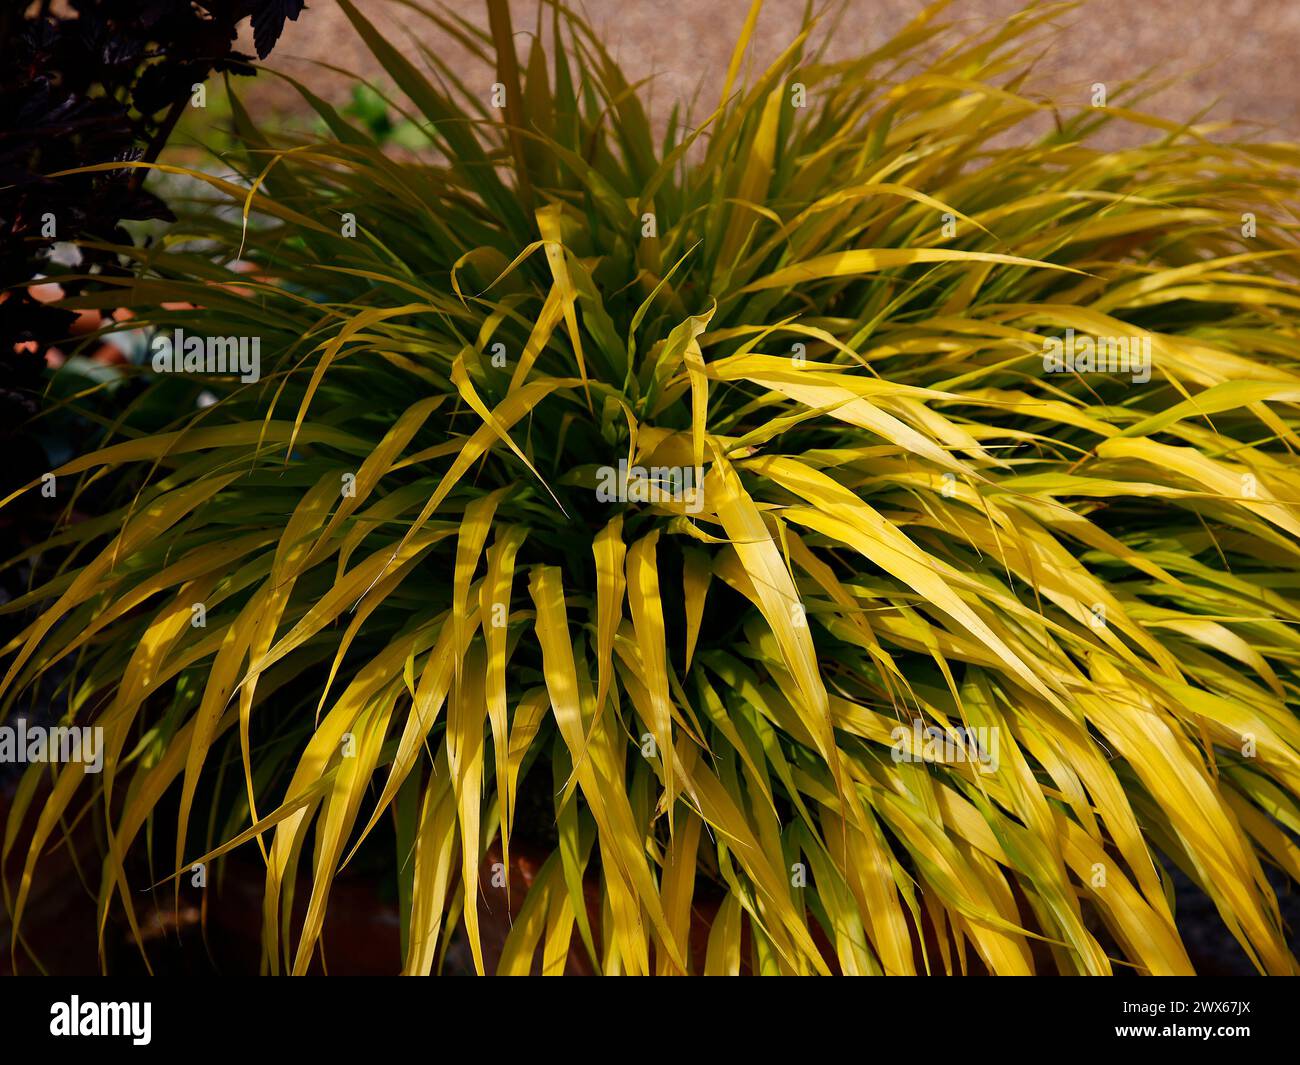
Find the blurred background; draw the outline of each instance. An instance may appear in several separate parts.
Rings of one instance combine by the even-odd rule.
[[[1087,104],[1095,81],[1114,87],[1150,71],[1155,80],[1173,79],[1150,103],[1165,117],[1186,119],[1207,111],[1209,120],[1236,120],[1254,125],[1262,139],[1300,136],[1300,84],[1294,68],[1300,51],[1300,2],[1293,0],[1092,0],[1080,5],[1062,4],[1055,23],[1063,29],[1036,57],[1030,88],[1063,103]],[[655,109],[662,121],[675,100],[688,100],[701,88],[703,103],[715,104],[733,45],[749,10],[751,0],[577,0],[571,5],[589,19],[632,79],[650,78]],[[286,27],[269,66],[289,73],[338,106],[352,99],[354,83],[348,72],[383,82],[379,69],[333,0],[310,0],[307,12]],[[926,7],[920,0],[847,0],[843,16],[833,30],[827,17],[831,59],[861,55],[880,45]],[[453,40],[413,10],[385,0],[357,0],[357,6],[419,64],[421,46],[431,49],[468,77],[486,76]],[[802,0],[769,0],[763,9],[754,38],[758,59],[773,58],[795,35],[805,6]],[[1021,0],[957,0],[934,17],[957,28],[997,24],[1022,8]],[[295,91],[285,82],[265,76],[243,89],[256,113],[289,115],[297,109]],[[520,36],[536,25],[535,0],[514,0],[511,6]],[[482,3],[455,4],[468,19],[487,26]]]

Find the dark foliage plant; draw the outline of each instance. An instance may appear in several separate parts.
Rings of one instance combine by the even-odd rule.
[[[67,6],[8,0],[0,14],[0,40],[5,42],[4,64],[0,67],[0,284],[6,289],[30,279],[41,267],[55,241],[129,243],[122,221],[173,217],[160,199],[142,188],[143,171],[117,170],[56,177],[52,176],[96,163],[155,159],[195,88],[215,72],[252,73],[251,57],[234,49],[239,23],[251,16],[259,58],[268,55],[288,19],[297,19],[304,0],[207,0],[196,4],[159,0],[68,0]],[[36,306],[23,292],[10,293],[2,320],[6,339],[35,341],[40,345],[65,334],[73,315]],[[82,248],[83,262],[119,270],[114,252],[101,248]]]
[[[235,49],[240,23],[251,18],[257,55],[266,58],[288,19],[298,19],[304,0],[203,0],[199,4],[172,0],[4,0],[0,8],[0,274],[0,442],[11,454],[0,481],[7,489],[58,460],[31,435],[18,433],[43,405],[45,352],[68,339],[76,314],[31,294],[31,282],[44,276],[63,275],[63,295],[71,299],[110,276],[129,276],[117,248],[132,241],[123,223],[174,218],[166,203],[144,186],[145,170],[117,169],[70,173],[96,164],[155,160],[199,85],[215,73],[251,74],[253,57]],[[83,444],[95,426],[65,418],[50,430],[61,444]],[[80,259],[76,280],[50,256],[57,244],[78,245]],[[6,545],[15,544],[12,514],[0,531]],[[29,506],[21,519],[39,526],[41,517]]]

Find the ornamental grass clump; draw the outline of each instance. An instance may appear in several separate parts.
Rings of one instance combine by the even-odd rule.
[[[474,81],[426,50],[421,72],[347,0],[339,2],[399,92],[393,106],[427,135],[427,151],[394,153],[303,87],[327,134],[273,142],[234,104],[241,154],[207,175],[205,197],[97,298],[158,332],[140,373],[150,386],[105,432],[104,446],[50,472],[70,514],[90,486],[112,502],[16,560],[36,566],[31,592],[3,609],[27,622],[2,660],[5,707],[55,683],[68,700],[67,723],[103,727],[104,772],[34,765],[21,786],[5,841],[6,894],[19,928],[38,861],[89,811],[103,846],[99,915],[136,924],[144,888],[171,905],[236,848],[265,866],[263,969],[302,974],[314,963],[334,880],[355,855],[379,853],[400,899],[405,972],[434,972],[457,940],[480,971],[643,973],[1191,972],[1171,900],[1174,867],[1206,894],[1254,967],[1275,975],[1298,970],[1272,884],[1300,881],[1300,599],[1300,344],[1295,195],[1300,148],[1149,116],[1127,106],[1139,89],[1114,86],[1104,106],[1051,104],[1024,91],[1026,61],[1060,8],[1039,8],[955,41],[931,8],[872,55],[828,61],[813,21],[756,77],[742,74],[760,4],[753,5],[714,111],[675,109],[658,127],[601,42],[563,5],[546,4],[536,34],[515,34],[505,0],[488,0],[489,26],[408,3],[485,63]],[[525,845],[542,859],[522,900],[504,875]],[[481,923],[508,905],[515,915],[501,952],[484,952]],[[1127,147],[1097,147],[1097,134],[1120,126]]]

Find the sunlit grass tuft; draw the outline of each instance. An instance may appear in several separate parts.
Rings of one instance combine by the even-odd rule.
[[[1057,109],[1021,94],[1025,36],[1041,35],[1058,9],[1037,9],[954,44],[930,10],[875,55],[826,63],[803,34],[758,78],[741,79],[751,18],[712,114],[675,113],[658,134],[633,87],[580,19],[553,5],[533,37],[515,35],[504,2],[490,2],[491,32],[443,10],[426,13],[494,66],[505,110],[427,53],[424,74],[339,0],[431,141],[427,160],[397,159],[304,89],[333,136],[318,143],[269,144],[236,105],[243,181],[207,180],[224,213],[200,209],[136,258],[140,276],[102,298],[170,334],[260,338],[260,380],[159,374],[104,449],[54,470],[70,507],[97,478],[114,477],[116,510],[66,528],[43,550],[67,560],[20,603],[35,619],[6,650],[5,706],[64,662],[74,719],[103,725],[109,750],[103,777],[32,768],[9,826],[35,824],[36,838],[8,895],[18,922],[37,860],[87,800],[108,812],[100,907],[133,913],[142,887],[125,874],[164,798],[177,830],[154,860],[158,880],[241,847],[265,853],[265,969],[303,973],[314,959],[334,876],[364,839],[394,824],[407,973],[429,973],[461,925],[480,970],[561,972],[572,949],[603,973],[824,973],[1189,971],[1164,858],[1200,886],[1262,972],[1297,971],[1264,865],[1299,881],[1300,475],[1294,456],[1300,388],[1294,145],[1241,143],[1128,110],[1119,86],[1105,108]],[[489,852],[507,862],[522,795],[554,808],[553,829],[528,841],[549,851],[494,967],[479,948]],[[1044,372],[1046,339],[1122,338],[1151,359],[1106,372]],[[624,461],[681,477],[675,499],[603,501],[600,469]],[[1138,130],[1138,147],[1092,148],[1097,130],[1120,121]],[[979,746],[925,743],[930,727],[979,739]]]

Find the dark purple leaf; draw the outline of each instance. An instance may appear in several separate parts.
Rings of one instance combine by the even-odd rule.
[[[265,59],[272,49],[282,33],[286,19],[296,21],[305,6],[304,0],[263,0],[252,16],[255,47],[259,58]]]

